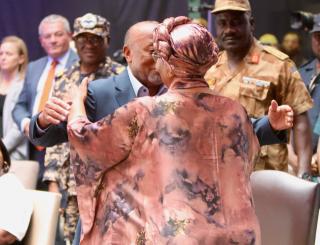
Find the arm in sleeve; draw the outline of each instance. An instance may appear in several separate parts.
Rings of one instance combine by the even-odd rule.
[[[56,125],[52,125],[47,128],[48,129],[42,130],[41,130],[37,123],[37,121],[39,114],[37,114],[31,118],[29,134],[30,141],[35,145],[40,145],[46,147],[52,146],[61,143],[68,141],[66,127],[66,122],[61,122],[60,124]]]
[[[26,137],[18,128],[16,124],[14,123],[9,131],[3,139],[3,142],[7,149],[9,153],[13,151]]]
[[[247,164],[245,170],[246,170],[246,174],[249,178],[254,168],[255,163],[259,155],[260,147],[258,139],[253,128],[253,126],[245,110],[242,106],[240,106],[239,115],[241,119],[241,128],[242,132],[239,134],[243,135],[240,140],[240,147],[244,146],[246,146],[241,149],[245,149],[245,157],[248,159]]]
[[[46,147],[50,147],[68,141],[67,131],[66,126],[66,122],[63,122],[57,125],[52,125],[47,128],[42,130],[37,123],[39,113],[31,118],[29,134],[30,140],[34,145],[40,145]],[[85,105],[88,117],[90,121],[95,121],[96,101],[95,95],[93,91],[88,87],[88,93]]]
[[[286,130],[279,131],[275,131],[272,129],[267,116],[264,116],[257,119],[251,118],[251,121],[253,125],[254,130],[256,134],[260,144],[260,146],[267,145],[285,143],[287,143],[288,139]]]
[[[86,163],[86,164],[95,165],[99,168],[104,170],[108,169],[126,159],[130,152],[135,137],[140,127],[137,119],[137,115],[135,106],[138,105],[133,102],[116,110],[115,112],[95,123],[91,123],[86,116],[77,117],[72,121],[68,123],[68,135],[71,146],[71,151],[75,151],[77,154],[71,153],[71,157],[78,154],[82,161]]]
[[[31,86],[31,81],[30,81],[28,73],[27,74],[24,83],[23,87],[20,94],[17,102],[12,112],[12,116],[14,120],[18,126],[21,131],[23,132],[23,128],[21,128],[22,123],[23,119],[32,117],[31,116],[31,113],[28,109],[30,105],[28,104],[31,103],[30,98],[28,95],[28,88],[32,87]]]

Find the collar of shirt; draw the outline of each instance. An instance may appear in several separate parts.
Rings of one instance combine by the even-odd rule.
[[[137,97],[145,96],[149,96],[149,89],[139,82],[137,78],[133,75],[131,70],[129,66],[127,66],[128,75],[132,86],[135,94]],[[161,95],[167,92],[168,88],[164,85],[162,85],[156,95]],[[141,95],[141,90],[143,90],[142,94]],[[139,95],[140,93],[140,96]]]
[[[59,72],[63,72],[63,71],[66,66],[70,53],[70,48],[67,52],[55,60],[59,61],[58,62],[55,74],[57,75]],[[47,64],[51,64],[54,59],[52,57],[48,56],[48,60]]]
[[[133,75],[131,70],[129,66],[127,68],[129,78],[135,94],[138,98],[139,91],[144,90],[143,94],[144,95],[142,96],[149,95],[149,91],[147,87],[146,87],[138,81],[138,79]]]
[[[263,50],[263,46],[261,45],[257,39],[253,38],[253,41],[250,48],[248,52],[244,58],[245,63],[256,64],[260,63],[259,62],[261,51]]]

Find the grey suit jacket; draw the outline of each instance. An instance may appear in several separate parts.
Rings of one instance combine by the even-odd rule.
[[[21,123],[24,118],[31,118],[34,104],[37,92],[37,88],[39,80],[43,71],[44,70],[48,60],[48,55],[33,62],[29,63],[24,84],[23,88],[21,92],[17,103],[12,113],[14,120],[20,128]],[[70,68],[72,64],[78,60],[78,56],[74,51],[70,50],[70,54],[66,64],[66,68]]]
[[[3,142],[7,149],[10,156],[11,160],[24,160],[28,159],[28,142],[27,138],[19,129],[17,124],[13,120],[12,115],[12,111],[17,101],[23,86],[23,80],[17,79],[13,83],[10,88],[6,96],[3,108],[3,116],[2,120],[3,130]]]
[[[114,112],[119,107],[127,103],[131,100],[136,97],[128,75],[127,69],[119,75],[109,77],[105,79],[101,79],[90,82],[88,88],[88,94],[86,102],[86,110],[89,120],[94,122]],[[52,146],[67,141],[66,121],[57,125],[52,125],[46,129],[45,134],[39,134],[37,129],[36,122],[38,115],[32,117],[30,124],[30,130],[29,134],[31,142],[37,145],[47,146]]]

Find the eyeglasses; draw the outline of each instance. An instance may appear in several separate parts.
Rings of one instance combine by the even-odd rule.
[[[152,55],[153,60],[154,60],[156,63],[157,59],[162,58],[158,52],[154,51],[153,51],[151,55]]]
[[[90,43],[92,46],[97,47],[101,45],[102,45],[103,41],[103,38],[101,37],[92,35],[92,36],[81,35],[75,38],[76,43],[80,45],[81,46],[85,45],[86,44]]]

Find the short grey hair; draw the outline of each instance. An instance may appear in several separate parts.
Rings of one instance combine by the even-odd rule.
[[[68,20],[64,17],[60,15],[52,14],[53,15],[49,15],[42,19],[42,20],[39,25],[38,29],[38,33],[40,37],[41,36],[41,32],[42,26],[46,23],[62,22],[66,31],[69,33],[71,32],[70,24]]]

